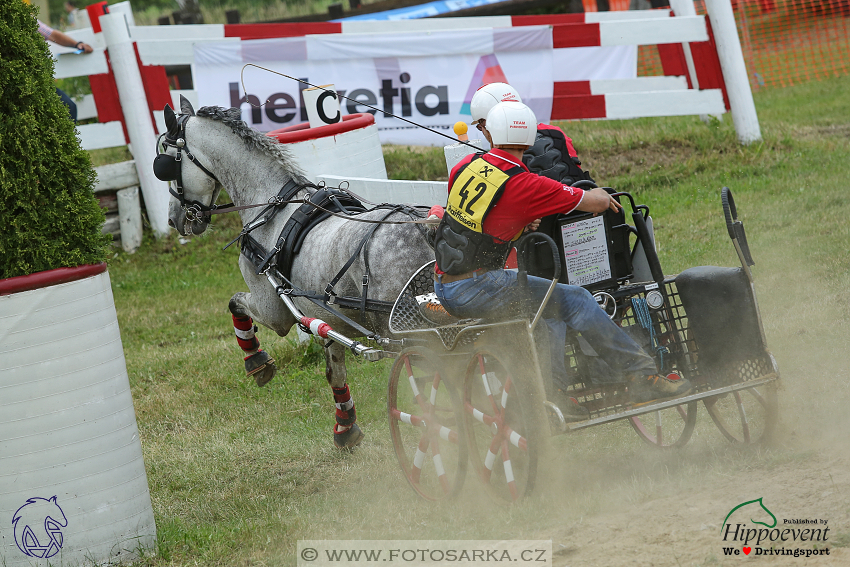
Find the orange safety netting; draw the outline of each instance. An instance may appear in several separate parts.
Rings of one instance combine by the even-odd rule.
[[[743,53],[752,89],[757,90],[763,87],[781,87],[850,74],[850,0],[733,0],[733,6]],[[657,46],[640,46],[638,52],[638,76],[664,75]],[[704,2],[696,0],[697,14],[705,14]]]

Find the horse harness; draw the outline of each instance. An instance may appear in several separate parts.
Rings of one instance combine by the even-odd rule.
[[[156,177],[163,181],[175,183],[176,191],[169,186],[169,191],[179,202],[189,222],[216,214],[261,206],[266,206],[254,219],[246,224],[238,236],[224,248],[241,239],[241,252],[255,268],[258,275],[273,268],[288,287],[286,292],[292,297],[304,297],[324,309],[329,311],[369,338],[375,334],[330,306],[337,305],[341,308],[359,309],[361,323],[367,310],[390,314],[393,302],[368,299],[369,273],[368,242],[382,222],[395,212],[402,212],[411,217],[423,217],[422,213],[406,205],[379,205],[370,210],[384,209],[388,212],[368,230],[354,253],[326,287],[323,294],[298,289],[291,282],[291,270],[293,261],[309,231],[332,215],[354,216],[367,211],[359,199],[339,189],[323,187],[290,179],[267,204],[251,205],[236,207],[231,203],[224,205],[206,205],[196,200],[186,200],[183,187],[181,162],[184,155],[213,180],[220,183],[214,174],[191,153],[185,138],[185,126],[191,115],[179,115],[176,131],[162,134],[158,141],[158,152],[153,165]],[[250,233],[273,219],[280,210],[294,202],[304,203],[287,220],[273,248],[267,251]],[[362,292],[360,297],[338,296],[334,288],[360,255],[363,250],[365,268],[362,280]],[[309,188],[316,190],[307,200],[293,202],[293,197],[300,191]],[[167,146],[176,148],[176,157],[165,153]]]
[[[198,201],[188,201],[185,197],[182,180],[182,168],[180,164],[184,155],[208,176],[220,184],[216,176],[197,159],[191,152],[186,141],[185,130],[186,123],[191,116],[187,114],[177,116],[177,127],[173,135],[171,131],[161,134],[157,143],[158,154],[155,158],[153,165],[155,176],[162,181],[173,182],[176,190],[169,185],[169,191],[179,202],[186,215],[187,221],[191,222],[199,219],[220,208],[232,207],[234,203],[218,206],[212,203],[208,206]],[[165,153],[166,147],[174,147],[176,151],[176,157]]]
[[[287,294],[291,297],[304,297],[320,307],[329,311],[363,334],[370,337],[375,334],[330,306],[332,305],[348,309],[359,309],[361,324],[366,311],[390,313],[393,302],[368,299],[369,275],[369,265],[368,242],[381,224],[374,223],[361,240],[354,253],[328,284],[323,293],[300,290],[290,282],[292,264],[310,230],[335,213],[352,216],[371,210],[382,209],[388,212],[379,220],[383,221],[395,212],[421,217],[421,213],[405,205],[379,205],[372,209],[366,209],[359,200],[338,189],[308,185],[318,189],[287,220],[273,248],[267,251],[249,232],[270,221],[282,207],[276,204],[271,204],[246,226],[234,242],[241,238],[241,253],[252,263],[258,275],[273,268],[288,287]],[[360,255],[362,250],[365,267],[361,283],[362,289],[360,297],[352,297],[336,294],[335,287]],[[290,180],[280,191],[274,200],[282,204],[289,202],[296,192],[308,186]]]

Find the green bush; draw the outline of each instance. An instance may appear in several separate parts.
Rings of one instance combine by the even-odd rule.
[[[53,269],[102,262],[106,256],[106,246],[112,237],[100,233],[105,218],[93,193],[95,175],[86,152],[81,149],[68,111],[56,94],[53,76],[53,64],[45,40],[38,34],[34,8],[20,1],[8,0],[0,3],[0,279]]]

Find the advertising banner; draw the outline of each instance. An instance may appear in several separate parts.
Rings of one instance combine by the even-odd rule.
[[[338,92],[352,100],[341,100],[342,115],[369,111],[374,115],[383,143],[443,146],[448,140],[433,133],[365,106],[365,104],[451,135],[454,123],[460,120],[470,122],[469,104],[474,91],[484,84],[496,81],[509,82],[518,90],[542,123],[548,121],[551,114],[553,86],[553,56],[551,28],[547,26],[527,26],[518,28],[451,30],[424,33],[334,34],[289,38],[207,43],[195,46],[195,87],[200,104],[242,108],[243,120],[260,131],[270,131],[307,121],[302,92],[308,85],[253,67],[244,68],[244,86],[241,77],[245,64],[252,63],[318,85],[333,83]]]
[[[442,146],[447,139],[404,121],[408,120],[451,135],[454,122],[471,120],[469,104],[475,91],[484,84],[499,81],[511,83],[542,123],[551,118],[554,82],[599,79],[624,79],[636,77],[636,46],[621,46],[554,49],[550,26],[523,26],[508,28],[486,28],[403,33],[347,33],[272,39],[214,42],[195,45],[194,81],[200,104],[241,108],[245,122],[261,131],[271,131],[308,121],[302,93],[309,85],[245,64],[253,64],[317,85],[333,84],[339,93],[352,100],[340,99],[341,115],[368,112],[375,116],[382,143]]]

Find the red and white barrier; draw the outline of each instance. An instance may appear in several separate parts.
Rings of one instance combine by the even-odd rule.
[[[728,0],[710,0],[707,4],[709,18],[694,15],[691,0],[675,0],[675,6],[681,15],[672,18],[669,10],[588,13],[539,16],[500,16],[393,21],[356,21],[336,23],[255,24],[166,26],[128,26],[149,109],[133,111],[157,115],[166,102],[172,102],[163,65],[193,65],[195,45],[211,42],[333,34],[370,34],[392,32],[420,33],[439,30],[518,27],[545,24],[552,26],[554,95],[552,119],[621,118],[691,114],[721,114],[731,107],[739,139],[746,144],[761,137]],[[80,117],[98,116],[100,124],[79,127],[84,148],[91,149],[127,143],[125,122],[111,66],[132,65],[134,61],[119,61],[112,54],[107,62],[103,34],[88,30],[75,30],[75,37],[94,46],[95,53],[83,56],[57,53],[56,77],[90,75],[94,96],[80,102]],[[627,49],[651,44],[658,44],[667,77],[641,77],[611,81],[593,75],[593,65],[580,69],[571,68],[570,62],[583,48]],[[712,28],[718,28],[717,38]]]

